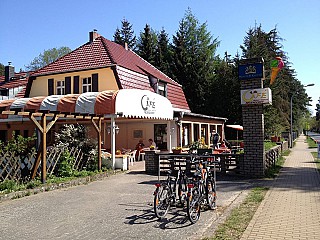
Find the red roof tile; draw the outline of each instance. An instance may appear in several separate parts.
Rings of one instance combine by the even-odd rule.
[[[52,63],[36,71],[32,76],[48,75],[66,72],[106,67],[115,65],[118,76],[121,84],[121,88],[129,88],[153,90],[150,86],[148,75],[151,75],[167,83],[168,94],[168,98],[174,106],[172,107],[183,109],[189,111],[189,107],[182,89],[181,85],[177,83],[129,49],[127,50],[122,46],[100,36],[92,42],[89,42],[83,45]]]

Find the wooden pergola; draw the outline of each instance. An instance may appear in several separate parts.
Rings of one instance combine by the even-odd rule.
[[[85,120],[89,121],[93,124],[94,128],[97,133],[98,137],[98,169],[101,170],[101,160],[102,126],[102,120],[106,119],[106,117],[102,115],[91,114],[83,113],[70,113],[52,112],[44,110],[40,110],[36,112],[29,111],[25,111],[22,109],[0,110],[2,115],[14,115],[24,117],[28,117],[34,124],[41,134],[40,140],[40,144],[37,153],[36,160],[33,166],[31,173],[31,178],[34,179],[36,175],[37,170],[41,161],[42,165],[41,166],[41,181],[44,183],[46,180],[46,167],[47,169],[46,162],[47,145],[46,147],[47,134],[51,128],[52,128],[59,118],[68,119],[81,120],[81,121]],[[117,116],[117,115],[110,116],[107,118],[113,118]]]

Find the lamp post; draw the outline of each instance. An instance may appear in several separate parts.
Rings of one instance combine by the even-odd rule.
[[[290,100],[290,136],[291,134],[290,139],[290,148],[294,147],[293,146],[293,95],[292,93]],[[303,87],[315,86],[313,85],[316,85],[312,83],[312,84],[303,85]]]

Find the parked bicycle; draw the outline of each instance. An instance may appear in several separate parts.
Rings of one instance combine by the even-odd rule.
[[[206,206],[210,209],[216,209],[216,163],[218,162],[212,161],[206,161],[202,159],[199,159],[196,165],[196,170],[193,177],[191,182],[188,185],[187,211],[188,217],[191,223],[196,223],[200,217],[201,209]]]
[[[172,205],[184,207],[186,201],[187,195],[187,189],[188,179],[185,171],[181,168],[186,165],[180,164],[187,161],[185,160],[178,160],[174,159],[169,161],[172,166],[172,169],[168,171],[166,180],[165,180],[156,184],[155,183],[156,189],[154,192],[154,210],[156,217],[160,218],[160,219],[165,217],[169,210]],[[173,169],[176,167],[178,169]]]

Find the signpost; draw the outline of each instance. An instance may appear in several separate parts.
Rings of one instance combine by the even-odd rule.
[[[242,167],[244,175],[260,177],[264,175],[265,167],[264,140],[264,104],[271,104],[272,100],[271,91],[269,88],[263,88],[264,70],[264,60],[261,58],[242,59],[239,63],[238,68],[238,75],[241,85],[241,98],[243,121],[243,126],[244,130],[243,134],[244,146],[245,147],[243,163]]]

